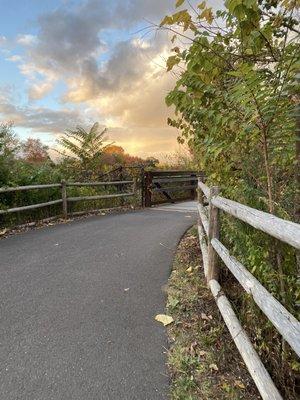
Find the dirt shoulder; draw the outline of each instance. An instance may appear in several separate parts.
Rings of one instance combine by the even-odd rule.
[[[171,378],[171,400],[221,400],[225,399],[238,400],[255,400],[260,398],[252,380],[229,334],[211,294],[205,283],[202,261],[196,230],[193,228],[184,236],[179,245],[175,258],[173,268],[168,287],[167,314],[173,317],[175,323],[168,325],[168,336],[170,344],[168,355],[168,366]]]

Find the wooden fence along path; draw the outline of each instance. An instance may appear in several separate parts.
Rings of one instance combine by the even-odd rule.
[[[238,260],[231,256],[229,250],[219,241],[219,209],[276,238],[300,250],[300,225],[252,208],[219,196],[219,188],[215,186],[210,188],[199,179],[198,186],[198,204],[199,218],[198,229],[200,245],[203,257],[204,270],[207,281],[215,300],[232,337],[263,399],[268,400],[283,400],[247,335],[244,331],[218,281],[218,268],[217,257],[220,257],[247,293],[251,295],[254,301],[296,353],[300,357],[300,322],[283,307]],[[208,207],[204,206],[204,196],[208,201]]]
[[[31,190],[41,190],[51,188],[61,188],[61,197],[56,200],[52,200],[47,202],[5,209],[0,209],[0,215],[14,213],[41,208],[53,205],[62,204],[62,214],[65,219],[68,215],[68,204],[73,202],[132,197],[138,194],[138,186],[141,190],[141,198],[142,206],[149,207],[153,205],[169,202],[173,203],[177,201],[182,201],[195,198],[199,173],[195,171],[176,171],[172,170],[156,171],[145,171],[141,168],[140,178],[134,177],[130,180],[119,180],[95,182],[67,182],[63,180],[59,183],[21,186],[17,187],[6,187],[0,188],[0,194],[11,192],[17,192]],[[114,186],[121,192],[119,193],[72,197],[67,194],[67,187],[88,187],[103,187]],[[131,185],[131,191],[125,193],[123,189]],[[105,174],[112,174],[121,168],[117,168]],[[82,211],[71,214],[73,215],[86,213]],[[55,217],[46,218],[47,220],[57,218]],[[156,196],[160,196],[157,201]],[[97,210],[88,210],[91,211],[99,211]],[[176,192],[176,196],[172,195]],[[172,185],[173,183],[177,186]]]
[[[34,185],[14,187],[0,188],[0,194],[2,193],[22,191],[38,189],[57,188],[61,188],[61,198],[59,199],[43,203],[5,209],[0,210],[0,215],[35,209],[57,204],[62,204],[62,214],[64,218],[68,218],[68,202],[76,202],[86,200],[97,200],[113,198],[121,198],[133,196],[136,194],[136,189],[137,187],[135,178],[134,180],[103,182],[67,182],[63,180],[61,183],[46,184],[40,185]],[[101,186],[108,187],[106,186],[125,187],[129,185],[133,188],[130,192],[126,192],[100,195],[89,196],[69,197],[67,194],[67,187],[82,187],[87,186],[94,187]]]
[[[188,199],[194,198],[195,191],[198,185],[198,207],[199,217],[198,230],[200,245],[203,257],[204,271],[209,286],[231,335],[260,393],[264,400],[283,400],[274,384],[247,335],[244,331],[218,281],[219,272],[217,259],[219,256],[244,289],[248,293],[294,351],[300,356],[300,324],[260,283],[240,262],[230,255],[229,250],[219,241],[219,209],[260,230],[300,250],[300,225],[252,208],[219,196],[219,188],[214,186],[210,188],[204,184],[194,171],[149,171],[142,175],[141,179],[142,201],[143,205],[150,207],[154,204],[165,202],[172,202],[187,199],[187,197],[171,197],[173,192],[189,193]],[[0,210],[0,215],[39,208],[61,203],[63,217],[68,218],[68,203],[86,200],[95,200],[135,196],[137,192],[137,179],[106,182],[65,182],[50,184],[0,188],[0,193],[22,191],[36,189],[61,188],[61,198],[48,202]],[[67,187],[78,187],[89,186],[114,186],[121,190],[120,193],[73,197],[69,197],[67,193]],[[155,202],[152,196],[156,193],[160,193],[165,198]],[[123,192],[123,187],[131,187],[131,191]],[[180,184],[176,186],[168,186],[174,182]],[[205,205],[204,197],[208,202],[208,208]]]

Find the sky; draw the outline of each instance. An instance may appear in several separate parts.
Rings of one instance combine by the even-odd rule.
[[[160,158],[178,149],[176,140],[177,132],[172,128],[167,126],[167,117],[173,112],[165,106],[164,98],[175,82],[174,75],[166,72],[165,61],[171,48],[170,39],[167,33],[144,30],[149,25],[148,21],[159,23],[163,16],[174,11],[174,0],[0,0],[0,121],[13,121],[16,131],[21,138],[33,137],[39,138],[51,148],[55,147],[56,138],[66,130],[75,128],[78,124],[88,128],[96,121],[108,128],[108,138],[123,147],[129,153],[144,157],[156,156]]]

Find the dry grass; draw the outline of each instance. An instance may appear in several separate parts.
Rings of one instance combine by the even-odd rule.
[[[249,400],[260,399],[256,389],[217,309],[216,304],[210,292],[205,285],[201,256],[195,229],[191,229],[185,236],[180,243],[175,259],[172,273],[169,281],[168,294],[167,313],[173,317],[175,321],[168,329],[170,348],[168,356],[168,364],[171,377],[171,400],[210,400],[214,399]]]

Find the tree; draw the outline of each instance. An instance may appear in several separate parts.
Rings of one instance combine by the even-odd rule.
[[[105,136],[107,129],[101,130],[99,124],[95,123],[88,132],[83,127],[78,127],[73,130],[67,130],[64,134],[58,141],[58,144],[64,149],[63,155],[71,160],[79,170],[82,175],[91,177],[96,175],[101,169],[101,164],[103,153],[112,144],[105,144],[106,140],[107,140]]]
[[[46,146],[42,143],[40,139],[28,138],[22,145],[22,158],[26,161],[30,163],[37,164],[43,163],[50,160],[48,153],[48,146]]]
[[[299,66],[299,33],[297,16],[300,1],[288,0],[226,0],[224,9],[215,13],[204,1],[196,8],[181,10],[163,19],[160,27],[173,32],[172,42],[184,37],[183,49],[180,42],[172,49],[173,53],[167,61],[167,69],[179,76],[175,86],[166,99],[167,105],[176,107],[176,117],[168,120],[169,124],[179,130],[179,143],[187,142],[208,178],[208,183],[220,185],[225,196],[288,219],[294,219],[296,184],[295,124],[293,110],[299,99],[299,86],[291,91]],[[229,218],[222,217],[223,240],[234,247],[235,254],[259,279],[273,293],[293,312],[298,313],[294,306],[299,290],[296,281],[296,259],[294,250],[276,242],[258,232],[247,229]],[[285,383],[285,398],[293,399],[293,386],[291,369],[286,365],[298,365],[280,338],[259,344],[271,353],[281,352],[282,371],[288,371],[277,379],[292,379]],[[256,323],[258,316],[254,311],[247,314],[249,323],[253,325],[254,333],[258,335]],[[264,337],[276,338],[276,333],[264,326]],[[273,363],[273,373],[277,372],[277,365]],[[182,5],[185,1],[179,0],[176,5]],[[277,346],[276,352],[272,346]]]
[[[116,145],[112,145],[107,148],[104,151],[103,155],[102,160],[105,165],[109,165],[112,166],[118,164],[123,166],[130,165],[143,165],[147,164],[147,161],[137,156],[133,156],[125,152],[125,150],[120,146]]]
[[[150,168],[154,168],[159,164],[159,160],[157,158],[153,157],[147,157],[145,161],[145,166]]]
[[[7,123],[5,124],[0,124],[0,186],[4,186],[8,185],[13,177],[13,172],[15,161],[19,147],[19,142],[13,130],[13,123]]]
[[[225,11],[217,11],[216,17],[204,1],[198,7],[199,13],[194,21],[188,10],[180,11],[171,16],[165,17],[161,25],[165,27],[182,26],[184,31],[190,29],[193,34],[190,47],[181,51],[178,46],[173,48],[175,55],[168,58],[167,65],[169,71],[179,64],[184,69],[174,89],[167,97],[167,105],[174,105],[181,118],[169,120],[169,124],[180,129],[182,133],[179,141],[188,141],[191,147],[198,146],[204,168],[216,172],[219,180],[227,172],[226,179],[244,179],[244,174],[249,175],[249,167],[259,166],[258,170],[260,175],[252,177],[261,193],[265,197],[269,212],[274,213],[276,205],[285,194],[287,187],[283,187],[281,168],[285,168],[285,177],[287,172],[287,165],[292,166],[291,159],[294,152],[294,125],[291,108],[294,98],[288,95],[288,88],[292,81],[299,66],[299,44],[295,35],[297,22],[294,17],[297,7],[296,1],[258,1],[227,0]],[[219,168],[222,161],[226,165],[225,169]],[[238,156],[247,152],[247,158]],[[187,34],[179,32],[178,36]]]

